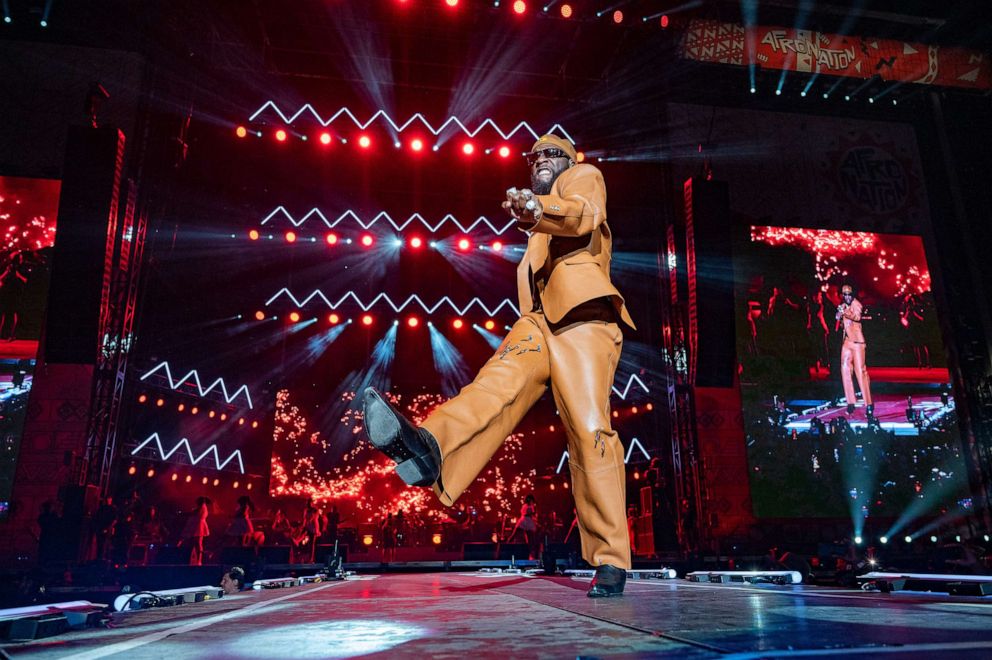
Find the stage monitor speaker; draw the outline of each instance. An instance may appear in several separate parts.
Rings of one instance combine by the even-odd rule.
[[[463,544],[463,560],[491,560],[496,558],[496,544],[491,542],[469,542]]]
[[[124,151],[124,135],[115,128],[98,128],[75,126],[70,128],[67,141],[53,253],[45,336],[45,360],[50,363],[92,364],[96,362],[99,339],[99,322],[105,274],[109,272],[107,266],[113,255],[113,237],[116,231]]]
[[[695,376],[692,384],[703,387],[730,387],[733,383],[736,359],[736,349],[734,305],[734,275],[732,245],[735,230],[731,216],[727,183],[694,177],[684,183],[684,196],[686,219],[686,236],[689,279],[690,374]]]

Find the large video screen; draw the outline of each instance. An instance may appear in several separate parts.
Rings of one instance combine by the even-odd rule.
[[[0,518],[8,513],[24,421],[47,300],[51,255],[55,235],[60,186],[60,181],[0,176],[0,436],[3,440],[0,455]]]
[[[784,227],[753,226],[744,244],[735,246],[737,345],[754,514],[760,517],[892,517],[907,511],[969,506],[955,408],[946,361],[946,354],[931,288],[931,276],[921,238],[913,236]]]

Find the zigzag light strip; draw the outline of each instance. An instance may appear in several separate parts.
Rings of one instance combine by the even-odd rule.
[[[400,313],[408,306],[414,303],[418,304],[426,313],[432,314],[445,303],[458,314],[463,315],[474,306],[478,306],[490,316],[494,315],[504,307],[508,307],[519,315],[519,311],[510,299],[505,299],[494,308],[489,308],[480,298],[476,297],[463,307],[459,308],[449,297],[445,296],[432,306],[428,306],[418,295],[414,294],[398,305],[385,293],[380,293],[368,303],[363,302],[352,290],[348,292],[335,302],[331,302],[319,288],[302,300],[298,299],[289,289],[284,287],[266,301],[265,305],[269,306],[282,295],[288,296],[296,307],[303,308],[315,298],[320,298],[331,310],[336,309],[350,298],[361,307],[362,311],[367,311],[383,300],[395,312]]]
[[[415,113],[404,124],[398,124],[383,110],[379,110],[363,123],[345,106],[325,120],[308,102],[293,114],[288,116],[272,100],[268,100],[248,118],[252,122],[270,107],[286,124],[290,125],[303,114],[309,112],[317,122],[326,127],[343,115],[349,118],[359,129],[364,130],[375,121],[381,118],[399,133],[418,121],[434,135],[438,135],[451,125],[455,125],[469,137],[474,137],[488,124],[504,139],[508,139],[522,129],[530,133],[535,140],[540,136],[526,121],[522,121],[509,132],[504,132],[491,118],[487,118],[473,130],[468,129],[464,123],[455,116],[451,116],[436,129],[421,113]],[[546,132],[554,132],[557,128],[565,138],[575,141],[561,125],[557,123]]]
[[[231,403],[237,396],[243,392],[248,404],[248,408],[252,409],[253,405],[247,385],[243,385],[232,394],[229,395],[223,378],[217,378],[209,387],[205,388],[202,385],[198,374],[196,370],[191,370],[179,380],[174,380],[167,361],[159,364],[139,378],[142,382],[163,368],[171,389],[175,390],[192,378],[198,390],[201,397],[204,397],[218,385],[227,403]]]
[[[637,438],[633,438],[629,446],[624,459],[624,463],[628,464],[635,445],[639,448],[642,453],[647,460],[651,460],[651,457]],[[570,457],[570,455],[566,449],[562,455],[556,470],[556,474],[560,473],[566,462]]]
[[[135,455],[154,440],[162,460],[166,461],[181,448],[185,447],[192,465],[196,465],[203,459],[213,453],[217,470],[222,470],[227,464],[236,458],[241,474],[245,473],[242,457],[240,450],[236,450],[225,460],[221,462],[217,445],[213,444],[197,457],[194,453],[187,438],[183,438],[169,451],[165,450],[157,433],[153,433],[132,451],[131,456]]]
[[[629,391],[634,381],[638,383],[645,392],[650,392],[649,388],[635,375],[631,375],[625,387],[622,392],[613,385],[612,389],[622,400],[626,400]]]
[[[280,214],[287,218],[294,227],[298,227],[305,223],[310,217],[315,215],[320,218],[328,228],[333,228],[347,218],[351,218],[364,229],[368,229],[382,219],[388,221],[397,231],[401,231],[414,221],[419,220],[431,233],[435,233],[446,223],[450,221],[464,233],[468,233],[481,224],[488,226],[491,231],[497,235],[501,235],[515,224],[512,220],[501,228],[496,227],[486,217],[482,216],[466,227],[451,214],[445,215],[436,225],[432,225],[420,213],[415,213],[401,223],[397,223],[387,212],[380,212],[368,222],[363,221],[356,213],[351,210],[346,211],[331,222],[317,207],[313,208],[298,220],[293,217],[284,206],[280,205],[267,215],[260,224],[265,225],[274,217]]]

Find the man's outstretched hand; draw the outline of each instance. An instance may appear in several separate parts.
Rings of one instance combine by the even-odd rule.
[[[521,189],[511,188],[506,191],[507,200],[502,203],[502,207],[517,221],[517,228],[526,231],[530,229],[539,222],[543,213],[543,206],[530,189]]]

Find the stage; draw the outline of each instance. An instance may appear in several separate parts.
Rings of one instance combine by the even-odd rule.
[[[629,581],[625,598],[595,601],[584,596],[589,579],[474,573],[422,573],[359,576],[348,580],[264,591],[249,591],[215,601],[114,615],[112,628],[83,630],[26,644],[7,644],[2,649],[13,658],[194,658],[493,657],[687,657],[691,658],[858,657],[926,658],[952,653],[959,659],[989,657],[992,652],[992,599],[901,593],[886,594],[807,586],[745,586],[690,583],[681,579]]]

